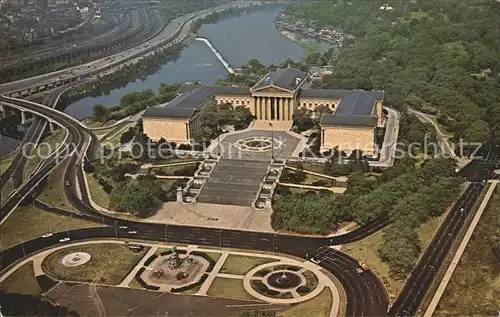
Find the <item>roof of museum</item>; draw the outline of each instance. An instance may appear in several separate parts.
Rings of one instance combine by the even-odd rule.
[[[332,114],[326,114],[321,117],[320,125],[325,126],[336,126],[359,127],[372,127],[376,126],[377,118],[370,115],[366,115]]]
[[[313,98],[324,99],[341,99],[349,95],[357,92],[366,94],[376,100],[384,100],[384,91],[368,91],[358,90],[336,89],[309,89],[302,88],[300,91],[299,97]]]
[[[158,117],[181,118],[190,118],[194,114],[196,110],[204,101],[213,96],[213,94],[210,90],[203,86],[199,86],[181,94],[169,102],[153,107],[147,108],[143,114],[143,117]]]
[[[248,95],[250,94],[249,89],[249,87],[244,87],[222,86],[203,86],[209,90],[214,94],[219,95]],[[199,87],[203,87],[201,85],[197,85],[187,84],[186,85],[182,85],[179,91],[180,94],[190,91]]]
[[[291,91],[295,91],[306,78],[308,74],[299,70],[292,68],[283,68],[273,71],[272,71],[262,78],[257,84],[252,87],[252,90],[254,90],[268,86],[272,85],[277,87]]]

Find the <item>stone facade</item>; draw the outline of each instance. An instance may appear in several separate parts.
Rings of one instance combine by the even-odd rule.
[[[164,138],[169,141],[172,141],[178,143],[185,143],[189,142],[189,123],[187,119],[161,118],[143,118],[143,127],[144,131],[152,141],[157,141],[163,137]]]
[[[371,155],[375,155],[375,132],[374,128],[354,127],[344,127],[341,126],[337,127],[322,127],[321,134],[321,141],[322,139],[321,148],[322,151],[326,151],[337,147],[349,155],[353,151],[358,149],[363,151],[363,154]]]
[[[204,101],[192,105],[193,112],[184,112],[185,118],[174,118],[167,116],[163,118],[143,116],[145,133],[153,140],[157,140],[162,137],[169,141],[186,142],[193,138],[200,129],[204,119],[203,113],[210,107],[225,104],[230,104],[235,107],[246,106],[255,118],[254,129],[284,131],[292,128],[294,112],[299,109],[304,108],[312,113],[313,117],[320,117],[319,107],[327,107],[333,114],[323,115],[321,119],[321,149],[340,147],[346,152],[358,149],[362,150],[365,154],[375,154],[374,135],[375,127],[383,127],[383,92],[367,92],[355,90],[327,89],[303,89],[302,87],[310,76],[306,73],[289,68],[270,72],[252,87],[222,87],[200,86],[184,86],[181,90],[181,95],[187,94],[195,96],[196,90],[202,90],[199,100],[193,97],[187,101],[195,103],[202,99]],[[211,96],[207,99],[200,98],[208,91]],[[175,105],[170,108],[175,110]]]

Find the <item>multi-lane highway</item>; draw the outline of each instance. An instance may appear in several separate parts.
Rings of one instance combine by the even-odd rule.
[[[36,148],[47,126],[47,121],[41,117],[35,116],[32,123],[27,131],[23,140],[17,149],[14,158],[8,168],[0,175],[0,189],[11,178],[15,189],[23,182],[23,176],[24,168],[27,162],[27,157],[24,153],[29,153]],[[55,108],[61,96],[71,88],[70,86],[65,86],[57,89],[48,94],[45,98],[43,104],[49,106],[47,107]]]
[[[68,160],[67,167],[64,174],[65,194],[71,204],[80,213],[72,215],[103,223],[107,227],[76,230],[58,233],[48,238],[40,238],[28,241],[3,251],[1,255],[3,269],[27,255],[58,244],[61,237],[70,237],[71,241],[94,238],[113,238],[163,241],[176,243],[206,245],[225,248],[236,248],[285,253],[314,261],[336,276],[344,287],[347,297],[346,316],[382,316],[387,314],[388,298],[385,288],[377,276],[371,270],[363,270],[356,260],[329,246],[361,240],[389,224],[386,219],[380,219],[344,235],[330,238],[322,237],[310,237],[212,228],[170,225],[142,222],[127,221],[102,214],[90,207],[87,190],[81,165],[83,158],[91,146],[92,134],[76,120],[57,110],[26,101],[13,99],[1,96],[0,101],[17,105],[54,121],[68,130],[65,148],[44,162],[31,177],[18,187],[15,193],[8,198],[1,211],[2,221],[50,172],[64,157]],[[484,184],[479,182],[471,185],[458,201],[447,216],[442,226],[421,258],[389,312],[390,315],[414,315],[434,278],[436,272],[451,247],[456,236],[471,212],[472,207]],[[157,45],[178,41],[184,37],[190,29],[192,21],[200,16],[198,12],[174,19],[152,42],[147,42],[133,49],[70,70],[41,76],[3,85],[2,91],[11,91],[54,80],[54,77],[65,77],[85,76],[95,73],[113,65],[127,61]],[[474,162],[472,169],[479,180],[492,169],[490,165]],[[69,213],[37,202],[37,206],[54,212]],[[215,9],[202,10],[207,16]],[[127,230],[119,229],[126,225]],[[134,230],[137,234],[129,234]]]
[[[124,1],[122,11],[118,14],[116,26],[108,31],[87,40],[64,44],[46,48],[36,51],[26,53],[21,56],[10,56],[1,59],[2,71],[1,79],[7,80],[12,77],[24,77],[38,71],[45,66],[49,66],[53,68],[59,63],[67,63],[76,60],[87,59],[92,57],[96,58],[103,55],[106,56],[129,47],[135,43],[141,43],[157,35],[165,25],[157,11],[152,8],[149,4],[142,5],[132,2],[128,2]]]
[[[341,281],[348,296],[347,312],[349,316],[370,315],[385,315],[388,303],[387,295],[381,281],[370,271],[359,270],[360,266],[356,261],[345,254],[327,247],[336,244],[343,244],[361,239],[384,227],[388,221],[381,219],[345,235],[331,238],[309,237],[209,228],[166,225],[121,220],[101,214],[89,206],[88,201],[80,199],[76,193],[85,189],[81,167],[81,158],[73,156],[63,179],[71,184],[65,187],[65,192],[71,204],[85,217],[108,225],[108,229],[92,229],[65,233],[77,239],[114,236],[118,238],[155,240],[182,243],[281,252],[305,258],[311,258],[327,269]],[[444,225],[436,236],[429,249],[425,251],[422,257],[389,313],[396,315],[412,314],[427,291],[430,282],[429,277],[431,273],[438,269],[451,244],[468,215],[484,183],[473,183],[459,200],[447,217]],[[85,153],[88,142],[83,142],[88,132],[74,119],[54,109],[25,101],[2,97],[2,101],[14,102],[34,111],[43,109],[43,113],[67,128],[74,128],[70,134],[73,142],[80,153]],[[24,247],[24,253],[31,248],[43,247],[52,240],[38,239],[33,242],[27,242]],[[4,266],[17,259],[15,250],[5,250]],[[137,231],[137,234],[129,234],[118,229],[124,225],[130,230]],[[481,168],[485,172],[492,169],[486,161]],[[24,186],[18,192],[30,192],[30,186]],[[74,179],[78,177],[79,189],[76,188]],[[34,175],[34,183],[38,176]],[[84,191],[82,196],[87,197]],[[57,239],[52,243],[58,243]]]
[[[82,191],[82,197],[87,197],[83,177],[81,166],[82,158],[89,145],[88,131],[76,120],[54,109],[23,100],[1,97],[1,101],[15,103],[27,109],[34,111],[42,109],[44,114],[68,129],[69,144],[74,144],[77,155],[71,155],[64,177],[64,182],[69,184],[65,189],[65,194],[70,202],[81,214],[74,217],[83,217],[107,224],[106,228],[99,229],[79,230],[64,233],[72,239],[79,239],[103,237],[165,241],[180,243],[205,245],[286,253],[304,258],[313,258],[319,253],[315,261],[328,270],[340,280],[346,289],[348,296],[347,314],[351,316],[368,315],[379,315],[385,313],[388,303],[387,295],[381,282],[376,275],[369,271],[362,270],[356,260],[339,251],[323,248],[331,243],[347,243],[367,236],[385,225],[386,221],[380,220],[342,236],[333,238],[309,237],[212,228],[167,225],[129,221],[103,215],[89,206],[86,199],[81,200],[77,193]],[[57,164],[54,158],[47,162],[7,200],[2,212],[10,212],[45,176]],[[36,239],[2,252],[2,268],[8,266],[25,255],[45,247],[59,243],[59,239],[51,238]],[[44,206],[53,211],[64,213],[51,206]],[[124,231],[118,227],[126,225],[129,229]],[[78,188],[74,180],[78,178]],[[134,230],[138,234],[128,234]],[[53,237],[61,237],[60,233]]]
[[[247,7],[252,5],[261,4],[257,1],[244,1],[240,0],[223,4],[219,6],[183,15],[172,20],[156,35],[141,44],[104,58],[97,59],[97,60],[67,69],[3,84],[0,87],[1,94],[6,94],[44,85],[57,81],[70,80],[80,78],[87,78],[115,67],[152,53],[157,49],[166,45],[171,45],[176,44],[186,38],[192,28],[199,19],[203,19],[215,13],[219,13],[229,9]]]
[[[433,283],[437,282],[436,277],[438,271],[441,267],[449,251],[455,249],[455,243],[461,230],[475,211],[473,208],[486,183],[485,180],[491,178],[494,167],[494,162],[483,160],[473,160],[466,169],[468,179],[473,181],[452,207],[433,238],[415,266],[401,291],[398,295],[389,311],[389,316],[414,316],[418,311],[422,302]]]

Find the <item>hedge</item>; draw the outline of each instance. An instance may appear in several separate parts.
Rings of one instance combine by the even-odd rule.
[[[149,290],[159,290],[160,288],[159,286],[155,286],[147,284],[140,276],[145,270],[145,267],[143,267],[139,269],[135,276],[135,278],[142,287]]]
[[[157,255],[153,255],[151,256],[144,262],[144,266],[149,266],[157,257]]]
[[[203,274],[201,278],[197,282],[178,288],[172,288],[171,291],[172,293],[176,293],[185,291],[196,287],[204,283],[207,278],[208,278],[208,274],[206,273],[204,274]]]
[[[206,272],[211,272],[216,264],[216,260],[215,262],[210,256],[209,257],[206,253],[198,251],[193,251],[192,250],[191,255],[194,255],[199,256],[203,258],[209,262],[209,265],[207,269],[206,268]]]

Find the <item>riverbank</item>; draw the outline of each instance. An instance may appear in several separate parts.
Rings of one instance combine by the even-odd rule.
[[[283,6],[269,5],[264,5],[221,15],[216,18],[217,22],[207,21],[196,30],[199,37],[208,38],[229,63],[234,67],[245,64],[252,58],[256,58],[266,65],[279,65],[288,58],[295,61],[300,61],[305,55],[305,48],[281,35],[274,25],[275,17]],[[115,86],[104,89],[100,86],[102,93],[89,94],[72,99],[65,112],[79,119],[84,119],[92,115],[92,107],[96,104],[101,104],[108,108],[119,104],[122,97],[129,93],[146,89],[158,90],[162,84],[169,84],[199,81],[204,84],[210,85],[226,77],[227,71],[209,48],[203,42],[186,40],[183,45],[178,51],[176,56],[165,61],[158,59],[148,64],[153,66],[140,74],[130,73],[136,77],[118,78],[121,82]],[[330,47],[325,43],[321,50],[326,51]],[[262,43],[273,43],[273,45],[262,45]],[[194,36],[194,31],[189,38]]]
[[[283,36],[292,41],[296,43],[303,48],[305,52],[305,56],[306,56],[313,53],[317,53],[321,52],[321,47],[320,45],[316,43],[312,43],[312,39],[305,39],[300,37],[299,34],[294,32],[285,30],[281,30],[280,32]]]
[[[145,56],[132,63],[118,67],[114,70],[102,76],[98,76],[95,80],[84,83],[75,88],[70,95],[70,103],[74,103],[81,99],[88,97],[97,97],[109,94],[111,90],[125,87],[127,85],[159,71],[164,64],[170,61],[174,61],[178,58],[181,51],[190,43],[194,40],[200,27],[204,24],[211,23],[232,13],[246,10],[250,10],[256,6],[261,6],[266,4],[251,3],[249,7],[240,7],[238,6],[229,8],[219,13],[215,12],[203,18],[199,18],[191,27],[191,31],[183,38],[175,44],[160,48],[153,53]]]

